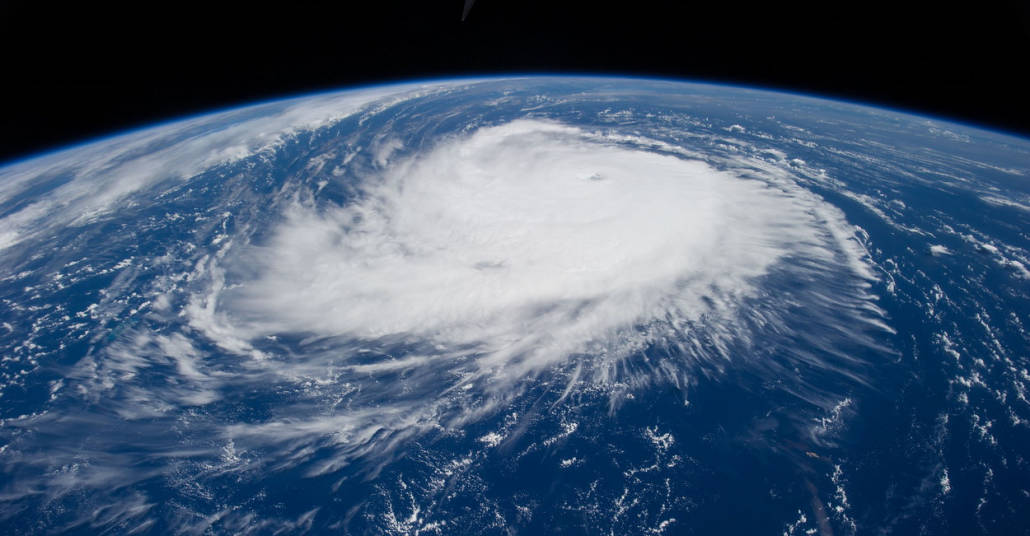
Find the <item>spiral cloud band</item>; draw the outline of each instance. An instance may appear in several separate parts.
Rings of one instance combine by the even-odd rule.
[[[237,263],[252,275],[220,297],[222,330],[244,341],[295,333],[314,339],[357,340],[382,345],[429,349],[421,363],[443,368],[461,363],[465,382],[486,377],[500,386],[576,355],[591,354],[591,369],[606,378],[618,360],[669,335],[677,336],[698,320],[733,317],[742,300],[759,292],[757,280],[789,256],[831,262],[841,244],[835,243],[817,201],[797,188],[742,178],[704,162],[628,147],[573,127],[543,121],[519,120],[441,143],[429,152],[388,162],[364,182],[352,203],[326,208],[298,202],[289,209],[285,222],[268,243],[250,250]],[[391,369],[391,360],[364,364]]]

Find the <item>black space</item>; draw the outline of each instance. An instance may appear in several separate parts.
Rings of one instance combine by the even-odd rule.
[[[194,3],[80,3],[70,6],[49,2],[0,1],[0,39],[3,104],[0,161],[155,122],[278,96],[394,80],[476,74],[545,72],[653,75],[787,89],[901,108],[1029,135],[1030,127],[1029,91],[1024,81],[1030,64],[1030,2],[981,3],[946,9],[943,3],[924,5],[879,2],[763,3],[756,6],[735,2],[647,1],[604,2],[515,0],[477,0],[467,20],[461,23],[462,0],[247,4]]]

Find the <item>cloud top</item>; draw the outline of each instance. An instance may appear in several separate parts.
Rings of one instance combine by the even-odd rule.
[[[269,243],[250,250],[236,262],[257,273],[221,296],[221,318],[241,338],[250,340],[290,333],[319,338],[343,338],[431,348],[436,366],[447,366],[448,359],[475,357],[475,377],[511,380],[579,354],[591,354],[606,364],[651,343],[666,330],[677,331],[704,317],[730,317],[741,298],[756,293],[756,280],[787,255],[825,256],[806,199],[760,181],[741,178],[705,163],[608,143],[580,129],[544,121],[520,120],[442,142],[431,151],[395,161],[363,184],[350,204],[326,208],[297,202]]]

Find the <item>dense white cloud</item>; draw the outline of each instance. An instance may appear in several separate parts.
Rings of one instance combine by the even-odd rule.
[[[575,128],[548,122],[520,120],[440,143],[433,151],[398,161],[366,180],[353,203],[324,209],[297,202],[272,239],[228,261],[229,271],[244,275],[235,288],[205,298],[204,307],[194,306],[194,324],[234,349],[244,340],[256,340],[285,333],[425,348],[431,356],[410,360],[412,366],[466,367],[473,357],[473,371],[464,381],[486,378],[500,386],[576,355],[591,353],[595,372],[604,372],[621,358],[665,336],[678,337],[688,324],[707,318],[730,318],[744,298],[755,294],[759,278],[787,255],[826,260],[833,258],[834,228],[828,230],[825,212],[811,196],[718,170],[707,163],[621,146]],[[390,363],[363,363],[362,367],[396,368]]]

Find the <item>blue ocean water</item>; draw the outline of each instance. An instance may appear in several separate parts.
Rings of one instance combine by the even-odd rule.
[[[0,168],[0,519],[6,533],[552,533],[1017,534],[1026,532],[1028,418],[1030,141],[903,113],[780,93],[656,80],[531,77],[419,83],[278,101],[144,130]],[[568,177],[597,182],[590,191]]]

